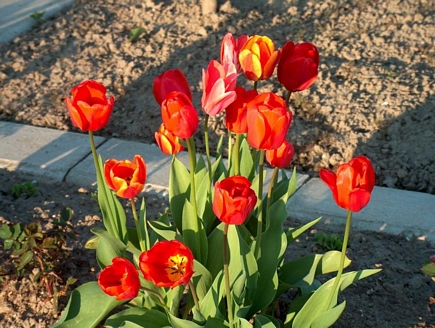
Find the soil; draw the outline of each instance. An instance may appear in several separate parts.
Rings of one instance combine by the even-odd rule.
[[[323,1],[283,0],[218,1],[218,12],[203,16],[199,0],[172,1],[168,0],[77,0],[72,8],[54,18],[36,25],[33,30],[9,43],[0,45],[0,119],[65,130],[73,129],[63,102],[74,86],[86,79],[94,79],[104,84],[117,101],[111,122],[100,134],[151,143],[161,122],[159,108],[151,92],[154,78],[168,69],[180,68],[186,75],[194,95],[194,103],[200,113],[201,73],[211,60],[219,58],[220,42],[226,33],[270,36],[278,49],[287,41],[314,43],[318,47],[321,58],[319,78],[310,89],[293,95],[291,106],[296,115],[287,137],[296,147],[295,164],[300,171],[312,173],[323,167],[334,168],[356,155],[365,154],[375,165],[378,185],[435,194],[435,151],[433,145],[435,138],[435,23],[435,8],[433,0],[327,0]],[[260,91],[273,91],[284,96],[285,91],[274,79],[259,83]],[[145,31],[134,43],[129,41],[130,30],[141,26]],[[210,122],[217,135],[223,133],[221,116]],[[253,87],[241,75],[238,84]],[[197,132],[197,148],[202,146],[202,134]]]
[[[15,172],[0,170],[0,223],[27,223],[40,221],[46,231],[50,229],[63,207],[70,207],[75,212],[71,222],[78,233],[77,240],[70,239],[66,247],[69,255],[58,263],[54,271],[61,279],[55,284],[60,292],[69,276],[76,278],[77,282],[69,288],[65,296],[60,296],[57,309],[45,286],[31,281],[31,267],[20,277],[16,276],[9,252],[4,250],[2,242],[0,248],[1,273],[0,310],[0,327],[29,327],[42,328],[48,327],[56,321],[67,302],[70,290],[88,281],[95,281],[99,271],[94,251],[83,248],[84,243],[92,236],[91,227],[102,227],[101,217],[97,204],[92,197],[94,190],[64,183],[60,184],[47,184],[30,176],[24,176]],[[380,233],[353,230],[347,255],[353,262],[348,270],[358,270],[370,268],[383,268],[380,273],[350,286],[342,295],[341,301],[346,300],[347,306],[341,319],[334,327],[345,328],[382,327],[435,327],[435,282],[421,273],[420,269],[429,256],[435,252],[435,248],[425,241]],[[291,260],[315,252],[323,253],[326,251],[316,244],[314,237],[316,233],[333,233],[341,236],[343,232],[321,224],[304,235],[289,247],[288,256]],[[166,200],[153,194],[144,194],[147,204],[147,216],[152,221],[167,205]],[[11,186],[32,181],[37,191],[35,195],[29,198],[24,195],[15,200],[12,194]],[[290,212],[289,225],[300,226],[300,222],[292,221]],[[290,294],[283,298],[283,306],[288,303]],[[131,218],[131,213],[127,211],[127,217]]]
[[[227,33],[269,36],[279,48],[287,41],[314,43],[319,49],[321,60],[319,79],[309,90],[292,95],[291,106],[296,115],[287,137],[296,147],[294,163],[298,170],[314,175],[320,167],[334,168],[356,155],[364,154],[374,162],[378,185],[435,194],[435,115],[433,111],[435,104],[435,8],[432,0],[333,0],[317,1],[295,0],[260,0],[219,2],[217,13],[203,15],[199,1],[141,0],[77,0],[71,8],[52,19],[36,23],[34,29],[6,44],[0,44],[0,119],[63,130],[76,130],[71,124],[64,103],[72,87],[86,79],[94,79],[104,84],[117,101],[111,121],[98,135],[154,143],[154,134],[161,122],[160,111],[151,91],[154,78],[168,69],[179,68],[187,75],[199,113],[201,92],[201,71],[211,59],[218,59],[221,38]],[[425,241],[373,232],[353,231],[348,256],[355,261],[350,269],[383,268],[382,273],[351,286],[344,294],[347,304],[345,313],[335,327],[435,327],[435,286],[431,279],[422,275],[419,269],[435,250]],[[99,269],[92,251],[83,249],[83,243],[91,236],[90,227],[101,225],[99,211],[88,187],[63,184],[47,185],[38,180],[36,197],[12,199],[11,185],[35,179],[0,170],[0,221],[13,223],[39,221],[48,229],[63,206],[70,206],[75,212],[73,223],[79,235],[78,241],[68,243],[69,257],[57,267],[62,286],[70,275],[78,279],[73,287],[95,279]],[[28,275],[18,278],[9,271],[13,269],[8,253],[1,249],[0,327],[46,327],[53,323],[67,301],[67,296],[60,297],[57,312],[45,287],[32,283]],[[314,229],[291,248],[292,256],[297,257],[315,250]],[[153,195],[146,195],[149,217],[155,217],[165,206],[165,200]],[[286,93],[275,79],[259,83],[260,91],[274,91],[281,95]],[[211,119],[213,145],[223,131],[223,117]],[[129,42],[130,30],[141,26],[145,31],[136,42]],[[204,148],[200,130],[195,137],[200,149]],[[240,75],[238,83],[247,87],[253,85]],[[320,224],[318,231],[340,233]]]

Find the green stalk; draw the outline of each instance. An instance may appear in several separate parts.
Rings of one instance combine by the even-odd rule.
[[[288,106],[289,104],[292,92],[290,91],[289,90],[286,96],[285,101],[285,102],[287,105]]]
[[[340,259],[339,269],[336,276],[333,287],[329,296],[328,302],[326,304],[328,305],[327,309],[330,309],[332,306],[332,302],[334,294],[337,292],[337,298],[338,296],[338,289],[341,278],[343,272],[346,253],[350,231],[352,215],[352,211],[349,210],[347,215],[346,222],[345,232]]]
[[[272,198],[272,193],[274,185],[276,181],[279,170],[278,166],[277,168],[276,166],[273,172],[269,186],[267,198],[266,217],[266,230],[269,226],[270,222],[270,214],[269,212],[271,204]]]
[[[258,86],[258,81],[254,81],[254,84],[253,89],[256,90],[257,90]]]
[[[134,198],[131,198],[130,200],[133,216],[138,237],[139,241],[140,249],[142,252],[146,250],[145,242],[142,235],[142,229],[141,229],[137,213],[136,206]]]
[[[96,153],[96,148],[93,135],[93,131],[89,131],[88,133],[89,135],[89,139],[93,157],[94,163],[98,177],[102,179],[103,179],[102,173],[100,169],[97,152]]]
[[[206,155],[208,167],[208,171],[209,175],[210,185],[212,184],[212,168],[210,156],[209,137],[209,131],[208,126],[209,116],[207,113],[206,116],[204,123],[204,133],[205,141]]]
[[[235,147],[235,175],[239,175],[240,173],[240,150],[241,134],[236,134]]]
[[[258,199],[258,211],[257,232],[256,241],[254,254],[257,259],[260,257],[259,250],[260,252],[261,236],[262,236],[263,220],[262,208],[263,204],[263,172],[264,164],[265,150],[260,150],[259,167],[259,176]]]
[[[200,308],[196,291],[194,286],[191,280],[190,280],[188,284],[195,304],[196,309],[197,307],[198,312],[200,312]]]
[[[196,154],[194,141],[193,137],[186,140],[187,145],[189,154],[190,173],[191,187],[190,201],[193,207],[197,222],[197,226],[199,229],[200,224],[197,209],[196,193],[195,180],[196,158]],[[196,249],[197,253],[196,255],[198,259],[202,259],[200,245],[199,234],[195,232],[195,237]]]
[[[232,162],[232,134],[230,130],[228,130],[228,168],[230,169],[233,163]]]
[[[167,310],[168,310],[167,306],[166,306],[164,301],[161,295],[153,290],[146,287],[141,287],[143,290],[147,292],[156,296],[159,300],[160,301],[162,306]]]
[[[229,263],[228,250],[229,252],[228,243],[228,232],[229,224],[225,224],[224,226],[223,235],[223,255],[224,273],[225,285],[227,304],[228,312],[228,316],[230,327],[231,328],[233,327],[233,321],[234,321],[232,309],[232,305],[230,288],[229,267]]]

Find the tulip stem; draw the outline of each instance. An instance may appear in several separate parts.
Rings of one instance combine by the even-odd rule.
[[[190,280],[188,284],[195,304],[196,309],[200,312],[200,308],[198,299],[196,291],[194,286],[191,280]]]
[[[329,296],[329,299],[327,303],[327,310],[333,307],[336,304],[333,304],[333,298],[336,293],[338,298],[338,291],[339,285],[343,271],[344,267],[344,264],[346,256],[346,251],[349,237],[352,217],[352,211],[349,210],[347,215],[346,222],[345,232],[340,259],[339,268],[336,278],[335,278],[333,287]]]
[[[235,160],[235,175],[239,175],[240,173],[240,150],[241,134],[236,134],[235,147],[235,156],[234,154]]]
[[[263,172],[264,164],[265,150],[260,150],[259,161],[259,175],[258,198],[258,211],[257,232],[256,241],[254,255],[258,260],[261,255],[260,253],[259,255],[262,234],[263,224],[263,212],[262,208],[263,202]]]
[[[88,131],[89,139],[95,167],[97,176],[97,183],[98,181],[97,189],[99,200],[101,195],[102,198],[104,198],[106,203],[108,202],[108,196],[105,189],[103,185],[98,185],[100,180],[102,184],[106,183],[106,181],[100,168],[99,159],[98,157],[94,140],[93,131]],[[121,228],[118,227],[115,220],[110,217],[103,215],[103,223],[107,230],[113,234],[115,234],[116,229],[118,236],[121,236]],[[98,201],[100,207],[101,209],[101,203]],[[114,228],[113,225],[117,225]]]
[[[192,136],[186,140],[187,145],[189,154],[190,172],[191,185],[190,186],[191,190],[190,191],[190,201],[193,207],[193,210],[195,214],[195,219],[197,223],[197,227],[195,235],[195,252],[196,258],[200,261],[202,261],[201,250],[199,236],[199,231],[201,223],[200,223],[198,214],[197,210],[196,193],[195,181],[196,159],[196,154],[194,141]]]
[[[254,81],[254,84],[253,89],[256,90],[257,90],[258,86],[258,81]]]
[[[225,282],[226,296],[227,302],[228,316],[230,327],[231,328],[233,327],[233,323],[234,319],[233,318],[232,305],[230,288],[229,265],[229,260],[228,251],[229,253],[228,244],[228,232],[229,224],[225,224],[224,226],[223,235],[223,254],[224,276]]]
[[[206,116],[204,123],[204,133],[205,141],[206,155],[208,167],[209,178],[210,182],[210,187],[212,183],[212,169],[210,155],[209,136],[209,131],[208,126],[209,116],[207,113]]]
[[[232,133],[229,129],[228,131],[228,163],[229,169],[230,169],[233,163],[232,162],[233,155],[232,152],[233,147],[232,143],[233,143],[232,137]]]
[[[142,252],[146,250],[145,243],[145,242],[142,235],[142,231],[138,217],[137,213],[136,206],[134,198],[131,198],[130,200],[133,216],[136,228],[139,241],[140,249]]]
[[[269,186],[267,198],[266,217],[266,230],[269,226],[270,222],[270,214],[269,212],[271,204],[272,198],[272,193],[274,185],[276,181],[279,170],[279,168],[277,167],[275,167],[273,172]]]
[[[164,301],[164,300],[161,295],[157,292],[153,290],[146,287],[142,287],[143,290],[149,293],[154,295],[158,298],[161,303],[162,307],[163,306],[167,311],[168,309]]]
[[[285,101],[285,102],[287,105],[288,107],[289,105],[292,92],[290,91],[289,90],[286,96]]]

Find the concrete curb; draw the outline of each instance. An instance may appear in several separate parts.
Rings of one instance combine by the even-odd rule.
[[[74,0],[2,0],[0,3],[0,43],[8,42],[23,33],[31,29],[35,25],[36,21],[29,16],[36,12],[44,12],[43,20],[50,18],[59,12],[71,6],[74,2]]]
[[[95,173],[87,134],[61,131],[7,122],[0,122],[0,168],[34,175],[55,182],[65,181],[80,186],[89,187],[95,184]],[[361,211],[353,215],[353,227],[360,230],[381,231],[394,234],[401,234],[408,238],[420,238],[435,242],[435,195],[380,187],[375,187],[370,204]],[[111,158],[121,159],[132,158],[136,154],[142,155],[147,163],[148,178],[145,192],[158,194],[166,198],[171,157],[162,154],[157,146],[113,138],[109,139],[96,137],[96,144],[99,152],[104,160]],[[338,207],[333,200],[330,191],[321,180],[315,178],[309,179],[308,175],[298,174],[298,190],[289,201],[287,205],[291,217],[307,222],[322,215],[324,224],[339,224],[343,227],[346,211]],[[187,153],[180,154],[180,160],[187,163]]]

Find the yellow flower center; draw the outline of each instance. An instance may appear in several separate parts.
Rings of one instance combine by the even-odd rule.
[[[169,280],[174,282],[179,280],[184,276],[186,271],[187,257],[178,254],[173,256],[169,257],[167,264],[166,271],[168,275]]]

